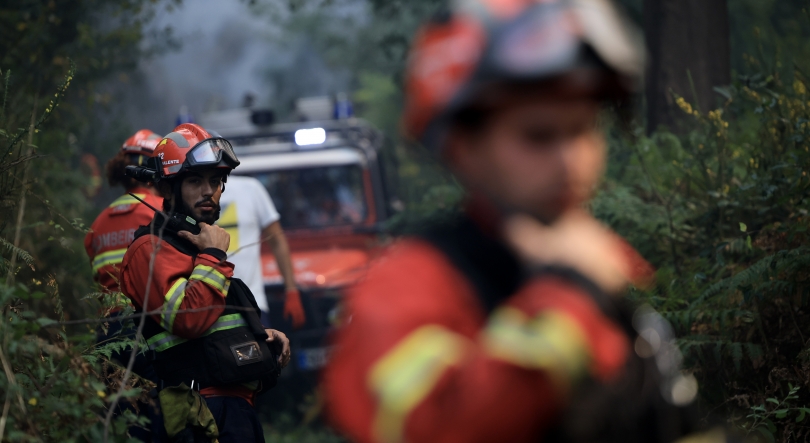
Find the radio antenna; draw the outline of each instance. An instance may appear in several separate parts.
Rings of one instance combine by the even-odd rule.
[[[165,214],[161,211],[157,209],[136,195],[132,193],[128,193],[128,194],[136,199],[154,211],[154,212],[163,214],[165,217]]]

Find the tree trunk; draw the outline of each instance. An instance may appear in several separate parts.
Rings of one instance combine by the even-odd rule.
[[[650,56],[646,82],[647,120],[647,132],[651,132],[662,125],[676,130],[676,123],[683,114],[675,104],[674,93],[682,97],[700,112],[704,113],[715,108],[718,95],[712,88],[730,84],[730,36],[727,0],[644,0],[644,21],[645,35]]]

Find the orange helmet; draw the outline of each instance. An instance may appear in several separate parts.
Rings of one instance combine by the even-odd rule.
[[[153,155],[154,151],[162,137],[150,130],[146,129],[141,129],[126,140],[122,146],[121,151],[127,154],[138,155],[149,157]]]
[[[240,164],[230,143],[223,138],[214,136],[198,125],[191,123],[185,123],[178,126],[158,143],[154,153],[154,159],[156,168],[155,181],[172,178],[188,171],[215,168],[227,169],[228,173]]]
[[[427,147],[434,148],[439,143],[449,119],[472,102],[484,86],[514,82],[527,83],[545,81],[581,70],[600,73],[600,76],[585,75],[586,82],[606,84],[599,93],[618,98],[632,92],[643,74],[643,51],[633,26],[624,20],[608,0],[454,0],[449,11],[439,15],[421,29],[414,39],[406,73],[406,105],[403,118],[405,134],[424,143]],[[608,76],[616,81],[604,82]]]

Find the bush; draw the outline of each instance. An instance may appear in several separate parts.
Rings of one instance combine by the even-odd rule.
[[[31,291],[23,285],[9,285],[0,278],[0,306],[4,306],[0,326],[0,362],[6,376],[0,379],[0,392],[4,393],[2,412],[0,419],[0,438],[8,442],[27,441],[64,442],[83,441],[102,441],[104,428],[104,415],[108,406],[107,398],[111,390],[106,384],[103,375],[110,365],[110,353],[127,345],[124,340],[114,341],[99,347],[95,347],[95,335],[91,328],[83,334],[68,334],[64,326],[60,327],[52,319],[41,316],[28,308],[34,301],[47,297],[42,291]],[[132,424],[145,424],[143,419],[127,413],[113,421],[110,441],[126,441],[127,427]],[[127,397],[136,397],[141,394],[140,389],[134,387],[127,392]]]
[[[608,177],[591,207],[596,215],[622,234],[658,268],[656,289],[635,295],[660,310],[676,327],[688,367],[700,379],[706,408],[728,418],[752,436],[769,441],[804,440],[808,434],[805,406],[810,402],[810,327],[808,271],[810,252],[807,244],[810,147],[810,106],[806,77],[797,70],[790,79],[766,72],[737,76],[732,86],[716,89],[723,105],[713,110],[696,110],[684,97],[674,97],[685,119],[675,133],[662,130],[650,136],[621,137],[612,132]]]

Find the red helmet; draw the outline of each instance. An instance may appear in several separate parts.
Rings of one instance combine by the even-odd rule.
[[[191,123],[185,123],[178,126],[158,143],[154,156],[157,163],[157,172],[155,178],[158,180],[175,177],[187,171],[220,168],[226,169],[228,173],[240,164],[230,143],[223,138],[214,136],[198,125]]]
[[[141,129],[126,140],[122,146],[121,151],[127,154],[138,155],[142,155],[148,157],[152,156],[158,143],[162,137],[150,130],[146,129]]]
[[[643,51],[635,30],[607,0],[456,0],[448,12],[439,16],[423,27],[414,39],[406,74],[406,105],[402,124],[406,135],[422,141],[427,147],[434,147],[439,143],[449,119],[472,102],[484,86],[513,82],[528,83],[548,80],[581,70],[603,74],[582,76],[588,83],[606,84],[598,93],[618,98],[634,90],[643,74]],[[607,76],[616,81],[605,82]]]

